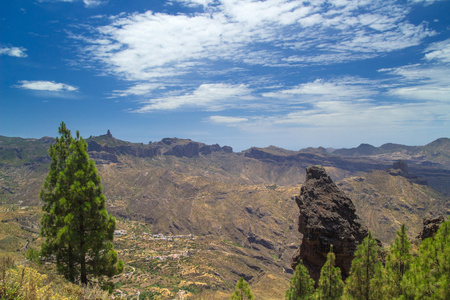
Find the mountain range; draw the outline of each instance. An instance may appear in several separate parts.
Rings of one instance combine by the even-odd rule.
[[[450,138],[441,138],[423,146],[407,146],[396,144],[386,144],[379,147],[364,144],[352,149],[309,148],[293,151],[272,146],[265,148],[252,148],[236,153],[230,146],[208,145],[187,139],[168,138],[146,144],[128,142],[117,139],[108,130],[108,134],[87,138],[89,155],[95,161],[102,179],[109,212],[117,217],[119,229],[137,236],[159,234],[166,237],[195,235],[195,239],[178,240],[166,243],[156,239],[137,242],[130,234],[116,238],[119,253],[133,274],[126,282],[123,274],[115,279],[126,290],[147,290],[152,287],[162,294],[175,292],[174,286],[211,299],[226,299],[236,280],[242,275],[251,285],[258,299],[281,299],[292,272],[290,268],[291,258],[299,244],[302,235],[296,231],[299,212],[294,200],[305,178],[305,168],[312,165],[322,165],[337,184],[354,202],[357,213],[374,235],[385,244],[392,242],[396,231],[405,222],[410,237],[414,238],[420,231],[423,217],[429,214],[450,214]],[[16,224],[18,228],[14,245],[2,248],[11,237],[6,230],[0,230],[0,247],[3,251],[20,250],[28,240],[30,247],[39,247],[38,229],[40,200],[38,196],[49,167],[48,147],[54,142],[54,138],[28,139],[0,136],[0,197],[2,205],[12,216],[2,218],[2,226]],[[169,260],[149,265],[149,257],[174,255],[179,253],[190,253],[178,259],[178,266]]]

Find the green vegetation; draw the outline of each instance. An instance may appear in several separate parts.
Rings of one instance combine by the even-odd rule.
[[[2,150],[0,153],[0,160],[14,166],[19,166],[25,163],[35,162],[42,158],[48,157],[47,151],[48,147],[54,140],[50,138],[42,138],[38,140],[34,139],[26,139],[14,137],[10,137],[0,136],[0,146]]]
[[[425,239],[420,246],[419,251],[419,255],[413,259],[409,270],[405,273],[401,283],[406,299],[450,299],[450,219],[441,224],[437,234],[432,238]]]
[[[17,265],[13,258],[4,255],[0,259],[0,299],[14,300],[13,299],[39,300],[43,299],[62,300],[92,299],[93,300],[109,299],[108,293],[96,286],[78,286],[68,282],[61,278],[57,275],[47,270],[48,275],[36,269],[37,266],[30,265],[26,266],[22,265]]]
[[[335,256],[331,245],[330,250],[327,256],[327,260],[321,270],[320,277],[317,288],[315,292],[315,298],[323,300],[331,300],[340,299],[343,293],[344,283],[341,277],[341,270],[337,267],[335,267]]]
[[[289,288],[285,294],[285,299],[290,300],[311,299],[314,292],[314,280],[310,276],[306,268],[301,261],[296,267],[293,276],[290,281]]]
[[[56,143],[50,147],[49,152],[52,161],[49,172],[40,195],[41,199],[44,203],[41,224],[41,233],[46,239],[42,246],[42,255],[48,258],[55,256],[58,271],[73,283],[79,281],[85,286],[88,282],[88,276],[99,278],[105,274],[110,277],[122,271],[123,262],[118,261],[117,254],[112,243],[115,226],[115,218],[109,215],[105,206],[105,198],[102,192],[101,180],[93,161],[89,159],[87,152],[87,143],[80,137],[78,131],[76,138],[73,138],[63,122],[59,129],[61,137],[56,139]]]
[[[233,300],[252,300],[255,298],[254,297],[250,289],[249,284],[245,281],[243,277],[241,277],[237,283],[234,291],[230,299]]]
[[[424,240],[420,246],[415,256],[411,255],[411,244],[406,235],[407,229],[402,225],[394,242],[389,249],[385,265],[382,264],[380,247],[370,233],[358,247],[352,262],[350,274],[344,285],[340,277],[340,269],[334,266],[334,255],[331,249],[326,262],[322,268],[318,286],[314,293],[314,283],[302,263],[298,265],[290,282],[290,287],[286,294],[286,299],[390,299],[450,299],[450,217],[446,222],[442,223],[435,236]]]
[[[390,248],[390,253],[387,257],[385,268],[386,272],[385,274],[387,283],[385,286],[386,294],[389,298],[394,298],[399,297],[404,294],[404,290],[401,284],[402,279],[406,272],[409,271],[411,262],[412,260],[412,256],[410,252],[411,244],[407,237],[406,228],[404,224],[402,224],[401,229],[397,232],[397,236],[394,242]]]
[[[375,299],[375,293],[376,289],[375,284],[375,274],[379,271],[382,266],[380,259],[379,261],[378,253],[379,247],[369,231],[368,235],[358,247],[351,265],[350,274],[346,281],[346,287],[345,292],[350,298],[357,299]]]

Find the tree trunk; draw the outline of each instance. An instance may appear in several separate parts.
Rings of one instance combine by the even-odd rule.
[[[73,256],[73,250],[71,245],[69,245],[68,250],[68,257],[69,277],[69,281],[73,283],[75,282],[75,277],[74,266],[75,264]]]

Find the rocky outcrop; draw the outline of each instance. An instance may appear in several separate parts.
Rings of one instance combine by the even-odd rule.
[[[422,241],[427,238],[432,236],[436,233],[440,226],[444,221],[445,220],[443,216],[434,217],[432,216],[428,216],[423,219],[423,228],[422,230],[416,238]]]
[[[116,155],[102,151],[103,152],[90,152],[89,154],[90,158],[94,160],[96,163],[97,164],[101,164],[118,163],[119,161]]]
[[[409,172],[408,164],[404,161],[403,160],[399,160],[395,162],[394,161],[392,168],[388,170],[388,173],[393,176],[401,176],[407,179],[412,183],[414,183],[422,185],[426,185],[428,184],[427,180]]]
[[[213,145],[206,145],[202,143],[194,142],[190,140],[186,140],[174,138],[163,138],[160,142],[150,143],[148,145],[128,143],[127,144],[111,145],[100,144],[94,140],[96,138],[90,138],[88,141],[88,148],[90,156],[96,152],[109,153],[115,155],[128,155],[145,158],[161,155],[172,155],[178,157],[197,157],[201,155],[208,155],[214,153],[212,152],[232,153],[233,149],[227,145],[222,147],[217,144]],[[112,138],[109,133],[105,136]]]
[[[292,267],[294,269],[301,259],[308,270],[311,276],[317,283],[320,276],[320,270],[325,262],[331,245],[336,256],[336,264],[341,270],[344,280],[349,274],[350,268],[353,257],[357,247],[368,234],[366,227],[362,225],[358,216],[356,215],[355,208],[351,200],[341,191],[327,174],[324,168],[320,166],[314,166],[306,169],[306,179],[301,189],[300,195],[295,200],[300,210],[298,229],[303,235],[302,243],[293,258]]]

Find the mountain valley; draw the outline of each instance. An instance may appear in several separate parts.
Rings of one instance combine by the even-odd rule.
[[[294,199],[305,179],[305,168],[314,165],[322,165],[337,184],[352,200],[362,221],[377,238],[386,244],[391,243],[402,223],[408,227],[410,239],[416,237],[422,227],[422,218],[429,214],[450,215],[450,139],[442,138],[423,146],[407,146],[388,144],[378,147],[363,145],[353,149],[337,149],[330,153],[325,148],[309,148],[296,151],[290,151],[272,146],[265,148],[253,148],[237,153],[227,146],[207,145],[184,139],[169,138],[144,145],[117,140],[109,131],[106,135],[87,138],[89,155],[95,161],[101,176],[109,212],[117,218],[116,248],[125,263],[125,272],[113,278],[121,292],[132,295],[138,292],[158,294],[164,299],[172,299],[181,291],[185,291],[187,299],[227,299],[240,276],[244,277],[250,284],[257,299],[281,299],[292,273],[291,260],[301,240],[301,235],[297,230],[299,211]],[[0,248],[2,252],[25,252],[27,247],[38,249],[40,242],[39,233],[40,207],[39,193],[47,173],[50,160],[46,153],[54,138],[30,139],[0,137],[0,187],[1,207]]]

